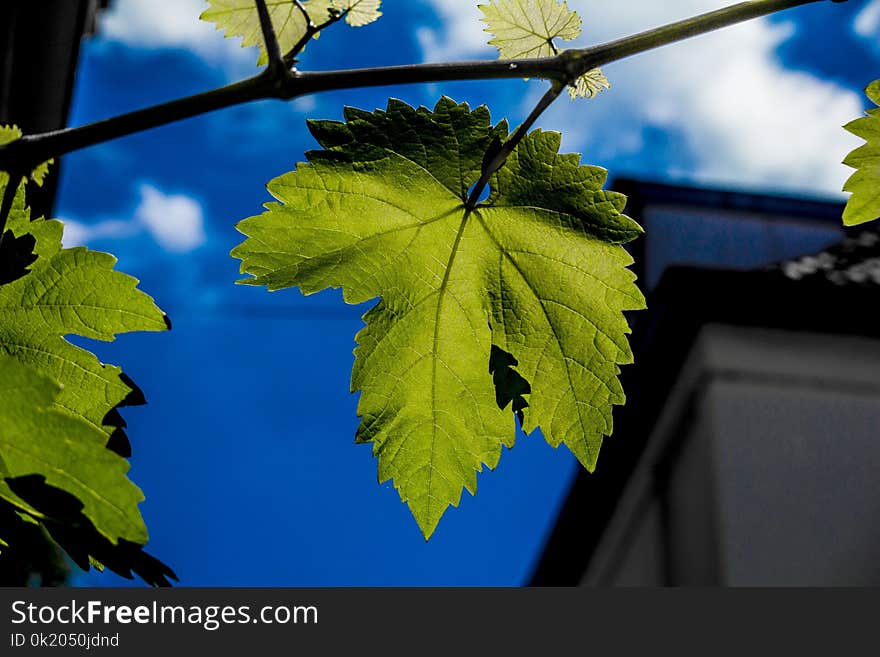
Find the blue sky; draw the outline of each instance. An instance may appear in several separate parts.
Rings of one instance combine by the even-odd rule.
[[[291,103],[267,102],[230,109],[71,154],[65,160],[56,214],[67,221],[65,242],[111,251],[170,315],[175,327],[169,334],[124,336],[114,343],[91,345],[105,361],[121,363],[145,391],[150,405],[125,411],[135,452],[131,474],[148,496],[142,507],[152,535],[148,549],[177,569],[183,585],[518,585],[526,578],[576,467],[572,457],[532,436],[504,453],[498,470],[480,475],[478,496],[464,495],[460,509],[451,509],[428,544],[389,484],[378,486],[370,448],[354,445],[356,397],[348,393],[354,335],[365,307],[348,307],[333,291],[305,298],[296,291],[273,293],[234,285],[239,267],[227,254],[241,240],[233,224],[260,211],[267,181],[293,167],[314,144],[305,128],[305,118],[340,118],[342,106],[383,107],[390,95],[414,104],[432,105],[441,94],[491,108],[494,118],[521,121],[544,86],[515,80],[333,92]],[[613,88],[594,101],[560,102],[540,120],[541,127],[563,131],[565,147],[621,175],[835,198],[849,171],[838,163],[857,142],[839,128],[866,107],[859,89],[880,74],[880,0],[852,0],[845,4],[820,3],[607,66]],[[71,119],[74,125],[215,87],[253,73],[256,56],[197,20],[202,0],[116,0],[97,37],[84,44]],[[383,19],[367,28],[338,27],[308,47],[301,66],[313,70],[493,56],[470,0],[385,0]],[[616,3],[576,0],[568,3],[586,19],[582,44],[599,42],[727,4],[713,0],[637,0]],[[114,576],[89,573],[77,581],[93,585],[125,583]]]

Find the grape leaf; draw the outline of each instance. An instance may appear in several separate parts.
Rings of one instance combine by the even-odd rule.
[[[307,153],[308,162],[270,182],[269,189],[278,202],[268,203],[263,214],[243,220],[237,227],[248,238],[231,253],[251,277],[241,282],[276,289],[297,286],[305,294],[340,286],[349,304],[382,298],[364,317],[367,325],[358,335],[351,390],[360,390],[358,443],[372,442],[381,482],[391,479],[428,538],[449,505],[458,505],[463,487],[475,494],[477,471],[498,465],[502,445],[514,445],[514,411],[521,411],[526,432],[540,427],[550,445],[566,444],[587,468],[593,470],[603,436],[612,433],[612,404],[624,403],[617,365],[632,361],[623,311],[645,307],[628,266],[632,260],[620,244],[641,234],[639,226],[623,214],[624,196],[601,189],[607,174],[601,168],[579,165],[578,154],[559,155],[560,135],[536,130],[528,135],[491,181],[491,196],[470,213],[465,208],[469,188],[479,178],[485,151],[508,131],[504,122],[492,127],[486,107],[473,110],[443,97],[432,111],[391,100],[386,111],[367,112],[346,108],[346,122],[311,121],[310,129],[325,150]],[[497,392],[492,378],[511,381],[511,373],[497,374],[502,364],[518,374],[512,393]],[[494,347],[510,356],[490,365]],[[527,406],[510,402],[527,396]]]
[[[243,37],[242,47],[260,46],[259,65],[266,64],[268,60],[263,41],[262,31],[256,6],[253,0],[208,0],[209,7],[201,14],[200,19],[215,24],[218,29],[223,29],[225,37]],[[320,26],[336,15],[344,13],[346,22],[353,27],[361,27],[377,20],[381,15],[381,0],[303,0],[303,5],[315,25]],[[291,0],[265,0],[267,5],[282,53],[288,52],[306,35],[308,25],[304,15]]]
[[[864,145],[856,149],[845,158],[844,164],[856,169],[844,186],[844,192],[852,192],[843,215],[844,224],[850,226],[865,223],[880,217],[880,107],[867,110],[867,116],[853,121],[845,126],[846,130],[866,141]],[[880,105],[880,79],[871,83],[864,92],[875,105]]]
[[[581,34],[582,21],[578,14],[568,8],[567,3],[554,0],[493,0],[487,4],[478,5],[483,14],[482,20],[487,26],[484,31],[493,36],[489,43],[497,47],[501,59],[535,58],[548,57],[559,53],[553,39],[573,40]],[[592,97],[604,89],[610,88],[610,84],[600,69],[594,68],[578,78],[574,84],[569,86],[569,94],[572,99],[580,97]]]
[[[578,78],[574,85],[569,85],[568,89],[569,95],[573,100],[577,98],[591,98],[595,96],[603,90],[610,89],[610,83],[607,78],[598,67],[589,71]]]
[[[15,491],[15,480],[22,477],[40,476],[46,484],[68,492],[82,502],[82,511],[102,534],[115,542],[121,539],[142,544],[147,542],[147,530],[137,506],[144,499],[141,491],[125,476],[130,464],[124,459],[105,447],[107,438],[104,432],[58,409],[54,404],[62,388],[34,369],[9,356],[0,356],[0,454],[0,496],[21,510],[38,518],[45,517]]]
[[[82,248],[62,249],[62,225],[59,221],[40,219],[31,222],[22,184],[17,187],[0,250],[0,384],[6,415],[0,414],[1,468],[0,501],[34,516],[75,562],[85,569],[98,560],[126,578],[138,573],[148,584],[166,584],[174,572],[141,549],[148,536],[137,505],[144,496],[125,476],[128,466],[121,442],[127,444],[118,407],[144,402],[142,394],[120,368],[100,363],[95,355],[64,340],[69,334],[109,341],[118,333],[139,330],[159,331],[169,328],[168,320],[148,296],[136,289],[137,280],[113,270],[114,257]],[[0,193],[7,187],[8,175],[0,172]],[[12,516],[8,509],[2,515],[6,520]],[[11,531],[4,519],[2,531]]]
[[[0,286],[0,354],[9,354],[63,386],[54,404],[58,409],[83,420],[110,436],[115,427],[104,419],[132,395],[139,393],[118,367],[102,364],[93,354],[66,341],[63,336],[73,334],[97,340],[112,341],[116,334],[135,331],[163,331],[169,328],[167,317],[156,306],[151,298],[137,289],[137,280],[113,269],[116,261],[113,256],[81,247],[63,250],[61,243],[63,225],[59,221],[42,219],[30,221],[30,213],[24,202],[24,189],[22,185],[18,190],[7,224],[6,237],[13,239],[27,238],[33,246],[34,261],[13,280]]]
[[[3,552],[15,560],[17,553],[21,557],[28,557],[35,541],[42,546],[47,542],[65,551],[70,559],[84,570],[94,567],[102,572],[106,567],[123,577],[131,579],[137,574],[150,586],[170,586],[169,579],[177,579],[175,573],[167,566],[144,551],[142,546],[122,539],[113,544],[96,530],[90,520],[81,513],[82,503],[75,497],[59,489],[49,486],[39,477],[30,476],[11,480],[18,491],[29,498],[29,503],[39,507],[40,521],[0,497],[0,539],[9,549]]]
[[[506,59],[547,57],[556,54],[552,39],[574,40],[581,34],[582,21],[577,13],[569,10],[566,3],[555,0],[494,0],[489,3],[477,6],[483,13],[482,21],[488,25],[485,30],[494,37],[488,42],[497,48],[501,57]]]
[[[345,12],[345,19],[348,24],[354,27],[362,27],[379,19],[382,14],[380,10],[381,0],[330,0],[330,7],[331,11]]]

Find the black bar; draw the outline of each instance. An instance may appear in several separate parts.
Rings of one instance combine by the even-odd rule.
[[[871,647],[876,639],[876,611],[880,597],[876,590],[842,589],[570,589],[41,589],[0,589],[0,655],[15,655],[49,651],[53,654],[175,655],[179,654],[298,655],[507,655],[555,655],[572,650],[579,654],[691,654],[766,654],[780,646],[779,654],[794,654],[802,646],[810,653],[851,654],[853,648]],[[157,624],[163,606],[180,608],[165,612],[165,624]],[[47,622],[60,617],[64,622],[79,616],[76,623]]]

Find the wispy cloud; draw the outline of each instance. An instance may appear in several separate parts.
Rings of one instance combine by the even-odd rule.
[[[675,175],[706,182],[822,194],[838,193],[850,171],[838,163],[856,143],[840,126],[860,114],[862,105],[857,93],[805,73],[787,69],[777,56],[778,46],[792,34],[793,25],[758,20],[610,65],[605,69],[614,87],[594,101],[556,104],[543,125],[564,131],[567,146],[601,153],[609,159],[641,148],[639,134],[645,125],[675,134],[685,141],[688,161],[668,161],[664,170],[638,173],[662,179]],[[579,45],[596,43],[730,4],[727,0],[634,0],[623,3],[605,3],[594,0],[569,0],[568,5],[583,16],[585,32]],[[443,27],[422,38],[423,59],[471,57],[485,52],[480,44],[487,38],[477,17],[453,13],[447,0],[426,0],[443,21]]]
[[[871,0],[856,16],[853,23],[853,28],[856,34],[867,39],[877,39],[880,34],[880,0]]]
[[[131,218],[126,220],[105,220],[90,224],[74,220],[65,220],[63,242],[65,247],[83,245],[100,239],[132,237],[146,232],[166,251],[177,253],[191,252],[201,246],[206,240],[202,207],[194,198],[179,194],[166,194],[149,184],[142,184],[139,191],[140,198]]]
[[[440,29],[424,26],[417,29],[416,34],[425,61],[447,61],[476,56],[491,56],[498,51],[487,44],[488,36],[481,30],[486,26],[478,20],[482,15],[477,6],[478,2],[450,2],[442,0],[428,0],[441,22]]]
[[[155,49],[164,48],[182,49],[190,51],[212,66],[225,70],[230,77],[239,77],[255,68],[258,53],[254,48],[242,49],[240,39],[227,39],[211,24],[197,19],[207,5],[206,0],[115,0],[109,9],[102,14],[99,34],[106,39],[126,44],[131,47]]]
[[[139,233],[139,228],[133,221],[107,220],[92,224],[88,224],[69,219],[64,219],[63,245],[66,247],[81,246],[95,240],[128,237]]]

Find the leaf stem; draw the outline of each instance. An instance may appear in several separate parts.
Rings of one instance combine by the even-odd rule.
[[[315,72],[290,71],[282,81],[268,69],[257,76],[211,91],[78,127],[26,136],[0,148],[0,170],[8,170],[12,167],[27,170],[46,160],[83,148],[206,113],[252,101],[275,98],[287,100],[316,92],[364,87],[449,81],[519,78],[542,78],[566,85],[591,69],[643,52],[748,20],[787,9],[824,0],[751,0],[591,48],[567,50],[548,58],[425,64]]]
[[[300,0],[292,0],[292,2],[295,7],[301,14],[305,20],[307,29],[316,27],[306,8]]]
[[[318,29],[315,24],[306,7],[302,4],[301,0],[292,0],[294,5],[299,11],[305,20],[306,28],[304,34],[284,57],[284,62],[289,66],[293,65],[297,57],[305,47],[310,39],[317,33]]]
[[[286,70],[286,68],[281,52],[276,32],[268,9],[265,0],[255,0],[268,59],[268,69],[274,72],[276,75]]]
[[[529,132],[537,120],[543,113],[559,96],[565,87],[564,83],[554,82],[551,87],[543,96],[527,118],[502,146],[488,164],[484,166],[481,176],[473,188],[465,204],[467,212],[473,211],[476,207],[482,194],[490,180],[492,175],[503,166],[516,147]]]
[[[300,39],[283,58],[285,63],[289,66],[293,66],[298,56],[304,49],[310,40],[318,33],[342,19],[348,12],[347,10],[333,16],[323,23],[316,25],[311,18],[306,9],[300,2],[295,2],[301,9],[306,19],[306,31]]]

